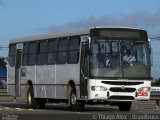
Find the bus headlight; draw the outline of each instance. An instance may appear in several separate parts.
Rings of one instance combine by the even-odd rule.
[[[107,91],[107,87],[101,86],[91,86],[91,90],[94,91]]]
[[[138,89],[138,92],[149,92],[150,91],[150,87],[142,87]]]

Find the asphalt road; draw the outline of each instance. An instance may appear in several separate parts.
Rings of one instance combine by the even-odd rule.
[[[46,109],[29,109],[25,103],[4,102],[0,102],[0,120],[30,120],[34,119],[45,120],[51,119],[52,120],[87,120],[85,119],[92,120],[126,120],[124,119],[128,120],[128,119],[133,120],[142,119],[142,118],[145,120],[150,119],[159,120],[160,118],[160,108],[157,107],[155,103],[155,101],[144,101],[140,102],[133,102],[131,110],[129,112],[125,112],[119,111],[118,107],[117,106],[99,105],[86,105],[85,109],[83,111],[79,112],[75,112],[69,111],[66,105],[64,104],[47,104],[45,108]]]

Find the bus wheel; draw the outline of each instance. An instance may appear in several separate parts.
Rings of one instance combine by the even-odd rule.
[[[133,102],[125,102],[123,103],[119,103],[119,105],[118,106],[120,111],[130,111],[130,110],[132,103]]]
[[[38,105],[40,109],[44,109],[45,108],[46,100],[42,99],[36,99]]]
[[[77,97],[74,91],[73,92],[73,88],[70,93],[70,95],[69,100],[70,98],[69,102],[70,100],[70,105],[68,106],[69,110],[74,111],[81,111],[84,107],[84,106],[83,102],[77,100]]]
[[[30,85],[27,92],[27,104],[29,108],[31,108],[36,109],[37,107],[37,103],[34,97],[33,90],[33,89]]]

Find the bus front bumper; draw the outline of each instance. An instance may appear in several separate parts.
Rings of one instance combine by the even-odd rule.
[[[150,92],[142,92],[144,93],[136,92],[128,93],[124,92],[120,92],[104,91],[90,91],[90,93],[88,97],[88,99],[96,100],[100,100],[113,101],[127,101],[142,100],[149,100],[150,98]]]

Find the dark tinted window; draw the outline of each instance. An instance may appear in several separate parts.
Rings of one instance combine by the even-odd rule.
[[[69,40],[66,38],[60,40],[59,40],[58,44],[59,42],[58,51],[58,56],[57,63],[60,64],[66,64],[67,62],[67,60],[68,56],[67,58],[68,54],[67,56],[68,50],[68,44]]]
[[[71,38],[70,41],[70,50],[79,50],[80,46],[80,42],[79,38]]]
[[[25,43],[23,47],[23,56],[22,65],[24,66],[28,64],[28,43]]]
[[[73,64],[78,63],[79,57],[80,41],[79,37],[75,37],[77,38],[71,38],[70,40],[69,53],[69,57],[68,62],[69,64]]]
[[[59,47],[58,51],[67,51],[68,47],[68,40],[69,39],[65,38],[61,40],[59,40]]]
[[[79,51],[70,51],[69,54],[69,59],[68,63],[71,64],[73,64],[78,63],[79,57]]]
[[[57,44],[57,40],[49,40],[48,43],[48,64],[55,64],[56,62],[56,58]]]
[[[15,61],[16,49],[16,45],[14,44],[15,45],[10,45],[9,52],[9,62],[12,68],[13,67],[15,66]]]
[[[35,65],[36,64],[36,60],[37,46],[37,42],[31,42],[29,45],[29,54],[28,52],[29,56],[28,63],[30,65]]]
[[[42,41],[44,42],[39,42],[38,45],[38,63],[39,65],[43,65],[46,64],[47,56],[47,50],[48,42],[46,41]]]
[[[50,40],[48,43],[48,52],[56,52],[57,50],[57,40]]]

